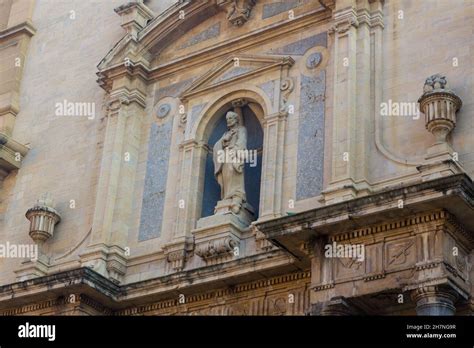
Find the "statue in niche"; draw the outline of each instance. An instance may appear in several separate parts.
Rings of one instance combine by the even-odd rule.
[[[247,151],[247,129],[241,123],[240,117],[236,112],[230,111],[225,115],[228,129],[223,135],[215,144],[213,148],[214,173],[221,189],[221,201],[228,201],[229,203],[231,212],[238,215],[243,205],[246,201],[246,196],[244,180],[244,158]]]

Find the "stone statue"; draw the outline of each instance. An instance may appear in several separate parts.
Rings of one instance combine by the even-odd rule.
[[[244,155],[247,151],[247,130],[244,126],[240,124],[240,118],[238,114],[232,111],[228,111],[226,117],[228,130],[223,135],[216,143],[213,148],[213,158],[215,170],[214,174],[221,188],[221,201],[229,201],[230,209],[234,214],[239,214],[243,204],[246,202],[246,197],[244,181]]]

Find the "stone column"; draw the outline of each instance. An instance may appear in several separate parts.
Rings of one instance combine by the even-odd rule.
[[[457,293],[452,289],[448,287],[434,286],[427,286],[413,291],[412,296],[413,301],[416,302],[416,309],[417,315],[421,316],[426,315],[433,316],[454,315],[456,310],[454,304],[457,298]]]

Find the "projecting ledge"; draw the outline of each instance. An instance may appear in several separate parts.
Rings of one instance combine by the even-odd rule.
[[[472,181],[466,174],[459,174],[409,185],[404,187],[387,189],[370,195],[339,203],[334,204],[260,223],[256,223],[256,227],[273,243],[285,249],[300,259],[308,258],[308,251],[304,245],[315,237],[346,233],[366,227],[410,217],[423,212],[441,210],[453,215],[469,231],[474,230],[474,186]]]

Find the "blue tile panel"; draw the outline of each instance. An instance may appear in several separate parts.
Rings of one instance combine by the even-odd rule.
[[[298,133],[297,166],[296,199],[299,200],[308,198],[318,196],[322,190],[323,174],[324,148],[324,128],[325,106],[324,98],[325,94],[325,71],[321,71],[320,73],[314,76],[309,76],[301,75],[301,84],[300,111]]]
[[[161,125],[153,124],[151,128],[148,149],[148,158],[147,162],[140,225],[138,240],[141,241],[159,237],[161,233],[163,218],[163,212],[165,201],[166,185],[171,141],[172,125],[172,118],[168,122]]]

